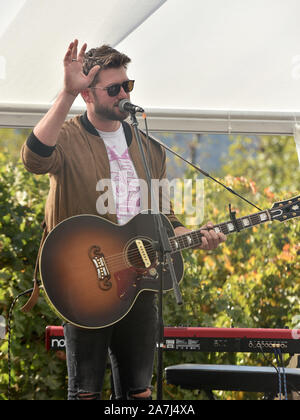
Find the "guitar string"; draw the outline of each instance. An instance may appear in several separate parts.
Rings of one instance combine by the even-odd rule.
[[[173,241],[178,241],[184,248],[186,245],[185,235],[179,235],[181,236],[177,236],[171,237],[169,238],[170,242]],[[124,255],[124,253],[120,253],[118,254],[114,254],[107,257],[106,258],[107,261],[111,261],[115,258],[119,258],[120,256]],[[136,250],[132,250],[125,254],[128,256],[140,255],[138,250],[134,249]],[[145,249],[150,251],[153,250],[153,246],[150,244],[146,245],[144,245]],[[193,234],[199,236],[199,240],[203,235],[196,231],[193,232]],[[170,244],[172,247],[174,252],[179,251],[176,247],[176,246],[171,243]],[[192,245],[195,246],[196,244]]]
[[[176,241],[184,248],[192,248],[199,244],[190,244],[186,236],[196,236],[197,241],[203,237],[201,229],[197,231],[193,231],[189,234],[186,234],[169,238],[170,241]],[[240,227],[242,229],[248,227],[252,227],[256,225],[265,222],[260,218],[260,214],[267,212],[263,212],[258,214],[253,215],[239,219],[237,219],[237,223],[242,222],[243,219],[250,219],[252,223],[246,226],[242,224]],[[126,263],[126,259],[124,259],[125,253],[119,253],[106,257],[105,259],[110,266],[114,266],[118,263]],[[129,263],[139,263],[141,258],[140,254],[138,250],[132,250],[126,254],[129,259]],[[236,231],[236,229],[229,231],[227,226],[231,222],[226,222],[219,225],[214,226],[213,229],[217,227],[221,229],[223,233],[227,234],[232,233]],[[156,253],[151,244],[145,245],[145,249],[149,252],[153,252],[154,255],[149,255],[150,259],[151,258],[155,257]],[[175,245],[175,248],[171,242],[170,244],[172,247],[172,252],[180,251]]]
[[[121,258],[125,255],[130,258],[133,257],[138,256],[139,258],[140,254],[139,251],[136,249],[129,251],[126,254],[125,252],[117,254],[111,255],[105,258],[106,261],[111,262],[121,257]],[[169,238],[171,247],[172,247],[172,252],[180,251],[177,249],[175,245],[173,245],[171,241],[178,241],[182,247],[190,248],[189,243],[188,241],[188,246],[184,236],[183,234],[181,238],[180,236],[175,237],[171,237]],[[156,252],[151,244],[147,244],[149,245],[144,245],[145,250],[150,252],[153,251],[156,255]],[[198,234],[197,232],[197,236],[199,236],[199,240],[203,235]],[[196,246],[195,242],[192,246]]]
[[[170,241],[176,241],[185,248],[189,248],[198,245],[198,242],[196,245],[195,243],[191,245],[188,240],[186,236],[196,236],[196,240],[200,240],[203,236],[200,230],[196,231],[192,231],[191,233],[173,237],[169,237]],[[232,231],[228,230],[227,226],[229,222],[214,226],[214,228],[219,227],[225,234],[234,233],[235,229]],[[261,219],[257,216],[252,216],[252,220],[253,218],[257,219],[251,221],[255,222],[248,226],[243,225],[239,227],[242,229],[248,227],[252,227],[259,223],[262,223]],[[105,257],[108,261],[114,258],[118,258],[124,255],[120,253]],[[126,255],[130,256],[139,255],[139,251],[135,250],[130,250]],[[151,251],[153,245],[149,244],[150,245],[144,245],[146,250]],[[174,252],[179,251],[175,245]],[[238,219],[237,222],[239,222],[243,219]],[[174,247],[171,242],[172,247]]]
[[[171,241],[175,241],[179,242],[184,247],[190,248],[190,244],[187,238],[187,236],[196,236],[196,239],[199,240],[203,237],[203,234],[201,234],[201,231],[205,229],[200,229],[197,231],[193,231],[188,234],[186,234],[178,236],[170,237],[169,240]],[[216,227],[221,228],[222,232],[226,234],[233,233],[235,232],[235,230],[231,231],[228,230],[227,226],[229,222],[214,226],[214,230]],[[258,217],[257,220],[253,221],[254,223],[248,226],[243,226],[245,225],[240,226],[241,229],[248,227],[252,227],[259,223],[261,223],[261,221]],[[105,258],[108,260],[113,259],[111,258],[122,256],[120,255],[124,255],[120,253],[118,254],[114,254],[107,257]],[[138,254],[140,253],[136,250],[131,250],[133,251],[129,251],[126,255],[131,255]],[[144,245],[145,249],[151,250],[152,249],[152,245],[150,244],[148,245]],[[237,222],[241,221],[243,219],[238,219]],[[174,251],[179,250],[175,247]],[[193,244],[192,246],[199,245],[197,244]]]
[[[271,222],[270,216],[268,211],[262,211],[262,212],[251,215],[238,219],[235,221],[227,222],[216,225],[211,229],[219,228],[223,233],[227,235],[243,229],[250,228],[263,223],[267,222]],[[197,231],[193,231],[188,234],[177,236],[171,237],[169,238],[172,249],[172,253],[178,252],[181,250],[172,242],[177,242],[180,246],[180,248],[185,249],[193,248],[201,243],[200,239],[204,236],[200,231],[205,229],[200,229]],[[116,254],[106,257],[105,259],[110,266],[118,266],[118,264],[124,264],[128,266],[125,256],[124,252],[122,253]],[[139,251],[136,249],[128,252],[126,255],[129,259],[128,261],[134,266],[135,262],[137,265],[141,260],[141,256]],[[151,244],[143,245],[148,252],[151,259],[152,257],[149,252],[153,253],[155,258],[156,253]],[[197,243],[193,243],[191,244],[187,238],[189,236],[191,237],[196,236]],[[246,219],[252,223],[246,224],[242,222]],[[231,230],[228,226],[230,223],[234,226]],[[262,215],[268,216],[266,219],[262,219],[261,216]],[[237,228],[235,225],[236,222]]]
[[[140,265],[142,260],[138,250],[135,251],[132,251],[131,254],[130,258],[126,260],[125,254],[120,254],[113,259],[107,261],[108,268],[113,271],[115,271],[118,269],[124,269],[124,267],[132,268],[146,268]],[[151,246],[148,247],[148,256],[151,262],[151,266],[153,266],[153,262],[157,261],[157,256],[156,251],[151,248]],[[195,243],[189,246],[187,246],[184,242],[183,245],[186,249],[195,247]],[[173,248],[172,252],[174,253],[180,250],[174,250]]]

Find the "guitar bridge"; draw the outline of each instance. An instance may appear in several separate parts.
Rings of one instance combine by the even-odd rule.
[[[111,280],[110,282],[111,276],[109,270],[106,263],[104,254],[101,252],[101,248],[98,246],[92,246],[89,251],[89,256],[94,265],[96,269],[97,275],[99,282],[99,286],[101,290],[107,291],[111,289],[112,285]]]

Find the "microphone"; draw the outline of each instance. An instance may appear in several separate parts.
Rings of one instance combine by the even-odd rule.
[[[120,111],[125,112],[134,113],[139,112],[143,113],[144,111],[144,109],[136,105],[132,104],[129,100],[125,99],[122,99],[118,104]]]

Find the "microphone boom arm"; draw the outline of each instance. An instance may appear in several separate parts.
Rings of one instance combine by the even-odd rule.
[[[146,129],[146,133],[142,130],[140,129],[141,133],[151,140],[157,143],[165,149],[173,154],[195,169],[206,177],[210,179],[216,183],[220,185],[232,194],[238,197],[257,209],[257,210],[262,211],[260,208],[244,197],[242,196],[231,188],[227,186],[220,181],[213,177],[208,173],[203,170],[199,167],[183,157],[166,145],[161,141],[153,136],[148,134],[148,129]]]

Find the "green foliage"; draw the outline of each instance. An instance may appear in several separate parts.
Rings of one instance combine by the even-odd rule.
[[[294,328],[299,321],[300,293],[299,269],[300,265],[300,248],[299,241],[300,233],[299,218],[285,223],[275,222],[228,236],[227,242],[213,252],[185,251],[186,270],[182,288],[184,306],[177,307],[171,294],[165,297],[165,322],[169,325],[182,325],[213,327]],[[233,174],[222,179],[225,184],[241,194],[263,209],[271,208],[273,203],[298,195],[299,175],[299,165],[293,138],[279,137],[264,137],[256,140],[240,137],[235,139],[230,150],[231,159],[226,162],[223,172]],[[228,202],[233,203],[239,217],[246,216],[257,211],[209,181],[205,181],[205,196],[206,218],[216,224],[229,221]],[[272,356],[266,357],[260,354],[228,354],[182,353],[165,356],[166,365],[177,363],[201,363],[261,365],[274,363]],[[220,392],[221,398],[236,399],[260,398],[254,394]],[[195,393],[166,386],[167,393],[188,398],[195,398]],[[189,176],[197,176],[192,171]]]
[[[0,153],[0,270],[0,312],[7,320],[8,311],[14,297],[20,293],[32,287],[34,267],[42,231],[41,225],[43,220],[45,198],[48,190],[48,177],[36,177],[26,172],[19,161],[15,164],[9,163],[9,159]],[[38,399],[65,398],[65,364],[55,356],[46,353],[44,341],[45,325],[49,323],[57,324],[58,320],[41,297],[38,304],[32,312],[25,315],[20,310],[20,305],[24,303],[29,296],[21,298],[13,312],[12,327],[12,378],[11,399]],[[8,371],[8,348],[6,340],[0,348],[0,399],[7,399]]]
[[[193,251],[185,252],[186,272],[181,287],[184,303],[180,308],[176,305],[173,293],[166,294],[164,300],[165,325],[181,325],[227,327],[265,327],[269,328],[294,327],[299,315],[300,292],[299,271],[299,221],[293,220],[284,224],[274,223],[262,226],[230,236],[225,244],[213,252]],[[10,305],[15,296],[31,287],[36,256],[42,232],[41,225],[43,219],[45,199],[48,191],[48,177],[29,175],[18,160],[16,152],[4,155],[3,147],[0,151],[0,314],[7,318]],[[224,182],[264,209],[271,207],[273,202],[289,198],[298,193],[299,166],[292,138],[282,137],[249,139],[240,137],[235,138],[230,149],[230,155],[223,167],[223,173],[232,175],[222,178]],[[44,344],[45,326],[50,325],[60,325],[60,320],[52,313],[42,294],[35,308],[27,315],[18,310],[27,298],[22,297],[13,311],[12,349],[12,378],[11,399],[66,399],[66,364],[60,354],[46,353]],[[253,208],[230,195],[211,181],[205,181],[205,222],[221,223],[229,219],[227,207],[230,201],[237,210],[237,217],[255,212]],[[245,354],[211,354],[191,352],[169,352],[164,355],[164,366],[180,363],[217,363],[266,364],[263,355]],[[7,340],[0,342],[0,399],[7,399],[8,367]],[[189,391],[164,384],[164,397],[171,399],[193,399],[206,398],[195,391]],[[247,393],[218,393],[220,398],[235,399],[260,398]],[[109,396],[109,386],[107,382],[105,398]],[[26,132],[22,131],[21,135],[23,143]],[[193,172],[189,172],[187,177],[197,175]],[[15,142],[20,147],[21,139]],[[4,131],[0,129],[0,139]]]
[[[3,127],[0,131],[0,153],[5,154],[3,155],[8,155],[8,161],[14,163],[19,160],[20,150],[25,138],[27,138],[31,130],[27,129],[13,129],[9,128],[3,129]]]

